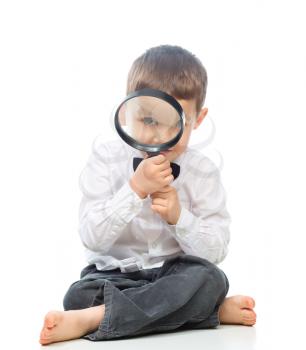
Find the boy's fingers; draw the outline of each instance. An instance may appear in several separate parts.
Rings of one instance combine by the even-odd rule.
[[[166,168],[166,169],[161,171],[160,173],[160,177],[161,176],[165,177],[171,175],[172,173],[172,168],[170,167],[171,168]]]
[[[164,193],[171,192],[173,189],[174,188],[169,185],[167,185],[165,186],[159,190],[159,192]],[[169,175],[172,177],[173,179],[173,175]]]
[[[170,175],[165,178],[165,182],[168,183],[168,182],[170,183],[174,180],[174,176],[172,174]],[[165,188],[167,189],[163,189],[163,192],[168,192],[171,190],[169,189]],[[168,185],[169,187],[169,184]]]
[[[165,170],[170,168],[171,170],[170,163],[166,158],[165,161],[162,163],[158,165],[158,170],[161,171]]]
[[[159,198],[162,199],[167,199],[167,195],[165,193],[159,192],[155,192],[155,193],[150,195],[151,199],[154,200]]]
[[[167,207],[166,203],[167,205],[167,203],[165,199],[160,197],[159,198],[155,198],[152,200],[152,204],[154,205],[158,205],[163,207]]]
[[[167,195],[167,193],[172,191],[173,190],[171,186],[168,185],[155,192],[150,195],[151,198],[160,197],[164,197],[164,199]]]
[[[153,163],[157,165],[161,164],[165,161],[166,157],[162,154],[159,154],[159,155],[152,157],[152,159]]]

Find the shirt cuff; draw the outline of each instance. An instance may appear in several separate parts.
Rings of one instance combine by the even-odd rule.
[[[183,207],[181,207],[181,211],[179,219],[176,225],[172,225],[175,227],[175,234],[181,237],[183,237],[192,232],[195,224],[195,220],[196,218],[190,211]]]

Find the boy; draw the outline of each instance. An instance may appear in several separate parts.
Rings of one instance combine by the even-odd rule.
[[[176,98],[183,108],[186,118],[183,136],[176,145],[169,150],[150,158],[144,153],[132,148],[120,140],[107,143],[93,148],[93,153],[80,177],[80,184],[83,194],[80,210],[80,235],[87,252],[88,266],[83,269],[80,280],[72,284],[64,298],[64,311],[50,311],[46,316],[40,339],[40,344],[45,344],[83,337],[90,340],[100,340],[134,336],[177,329],[216,328],[220,323],[250,325],[255,324],[254,300],[246,296],[233,296],[225,299],[229,286],[226,276],[216,265],[224,259],[227,253],[230,218],[225,207],[225,196],[218,171],[214,164],[202,154],[187,147],[192,130],[198,128],[208,112],[207,108],[202,108],[205,100],[207,81],[206,71],[201,62],[188,51],[176,46],[163,45],[148,50],[134,62],[128,76],[127,93],[147,87],[164,91]],[[180,167],[180,175],[174,179],[170,162],[175,161]],[[133,157],[144,157],[137,168],[133,170]]]

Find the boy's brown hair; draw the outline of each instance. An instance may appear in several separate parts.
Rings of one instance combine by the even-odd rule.
[[[149,49],[134,61],[128,75],[127,88],[127,94],[143,88],[151,88],[161,90],[169,94],[178,99],[195,100],[197,112],[201,110],[205,100],[207,85],[207,72],[200,60],[192,53],[178,46],[162,45]]]

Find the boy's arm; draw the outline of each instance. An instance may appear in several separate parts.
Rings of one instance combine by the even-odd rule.
[[[226,198],[224,189],[221,182],[219,170],[211,163],[211,169],[196,183],[192,184],[194,194],[191,211],[183,206],[179,205],[180,209],[180,213],[177,222],[173,225],[169,224],[169,228],[184,252],[188,254],[204,258],[214,263],[219,263],[225,258],[230,237],[229,226],[231,220],[226,208]],[[179,197],[172,194],[172,198]],[[172,203],[172,210],[176,205]]]
[[[140,211],[143,205],[143,201],[132,189],[129,184],[128,179],[115,194],[112,193],[110,179],[112,175],[109,168],[109,162],[107,158],[107,151],[102,148],[99,153],[94,151],[80,176],[80,188],[83,194],[79,211],[79,233],[84,246],[91,250],[106,253],[121,234],[126,226]]]

